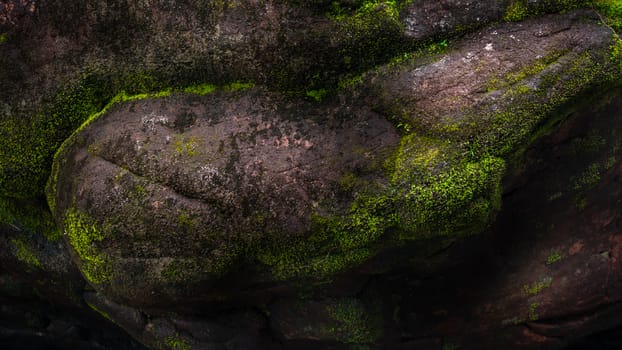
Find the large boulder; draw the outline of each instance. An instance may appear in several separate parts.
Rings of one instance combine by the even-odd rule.
[[[69,140],[58,155],[57,171],[50,185],[52,207],[67,236],[86,279],[116,300],[135,305],[199,302],[234,297],[231,288],[247,289],[249,284],[273,280],[262,276],[229,278],[234,287],[219,282],[224,277],[239,272],[244,276],[255,270],[270,272],[269,268],[259,268],[259,262],[272,266],[272,256],[320,232],[324,216],[347,214],[355,195],[364,190],[364,186],[382,178],[384,157],[398,145],[399,136],[387,120],[372,112],[361,108],[320,107],[308,102],[294,101],[253,89],[243,92],[216,92],[206,96],[174,95],[165,98],[140,100],[112,107]],[[274,271],[276,278],[297,273],[295,265]],[[343,268],[325,262],[326,270]]]
[[[0,297],[3,303],[0,343],[43,348],[56,337],[58,347],[139,348],[131,339],[115,341],[115,324],[148,347],[177,349],[372,348],[560,348],[620,325],[615,315],[619,301],[617,216],[618,130],[622,43],[616,31],[622,29],[622,11],[616,1],[356,1],[150,1],[10,1],[0,4],[0,164]]]

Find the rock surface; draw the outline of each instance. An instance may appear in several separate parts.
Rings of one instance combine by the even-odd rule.
[[[186,1],[182,2],[92,1],[80,3],[16,0],[0,5],[0,74],[3,114],[0,120],[0,292],[1,308],[0,341],[3,348],[26,348],[169,349],[421,349],[547,349],[592,347],[613,348],[620,323],[618,216],[622,47],[617,31],[622,27],[622,11],[617,1],[379,1]]]

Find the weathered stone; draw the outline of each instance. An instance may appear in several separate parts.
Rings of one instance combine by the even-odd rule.
[[[115,107],[85,128],[65,146],[56,180],[52,183],[55,213],[62,224],[81,268],[87,280],[115,299],[133,305],[165,304],[215,292],[212,297],[223,298],[229,293],[216,291],[222,288],[217,280],[258,259],[273,242],[303,240],[311,234],[314,216],[346,212],[356,193],[361,191],[367,178],[370,183],[382,177],[384,156],[397,145],[399,138],[391,124],[373,112],[359,108],[318,107],[305,102],[286,101],[281,97],[252,90],[244,93],[216,93],[207,96],[175,95],[157,100],[142,100]],[[358,180],[345,190],[341,183],[348,174],[356,174]],[[243,283],[258,283],[255,277]]]
[[[282,0],[94,1],[83,2],[8,0],[0,8],[0,246],[0,347],[140,349],[140,345],[118,335],[115,323],[149,348],[191,349],[455,349],[546,349],[570,346],[601,348],[616,334],[620,302],[618,237],[620,93],[622,11],[617,1],[445,1]],[[47,206],[41,195],[51,170]]]

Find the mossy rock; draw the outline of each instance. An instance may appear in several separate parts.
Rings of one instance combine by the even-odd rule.
[[[549,113],[588,88],[616,81],[621,76],[616,37],[592,12],[579,12],[495,27],[462,41],[444,55],[381,67],[341,94],[347,106],[333,98],[319,104],[257,89],[238,91],[216,91],[203,96],[179,93],[122,98],[91,119],[62,146],[56,158],[47,196],[56,218],[67,233],[77,264],[94,288],[116,300],[133,306],[159,305],[193,296],[216,300],[227,296],[233,280],[248,286],[306,280],[329,283],[336,275],[367,262],[383,250],[405,244],[415,246],[424,239],[443,237],[458,238],[484,231],[501,206],[501,183],[506,160],[537,136]],[[352,103],[362,96],[369,105]]]
[[[3,235],[0,239],[0,262],[4,270],[22,281],[39,290],[41,295],[59,304],[68,305],[75,307],[82,305],[80,296],[85,284],[69,255],[66,245],[62,238],[62,233],[56,225],[44,201],[22,200],[0,197],[0,231]]]

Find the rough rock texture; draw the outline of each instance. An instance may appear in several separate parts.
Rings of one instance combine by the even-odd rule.
[[[351,184],[344,190],[342,182],[349,176],[376,178],[382,175],[382,156],[389,153],[399,142],[399,137],[390,122],[369,110],[318,107],[306,102],[293,103],[281,97],[250,90],[243,93],[214,93],[204,97],[175,95],[161,99],[141,100],[112,108],[82,131],[62,154],[63,163],[57,173],[55,208],[88,280],[101,286],[111,297],[133,305],[197,302],[202,304],[211,299],[220,301],[236,296],[229,288],[214,282],[235,269],[248,270],[248,263],[261,258],[272,242],[301,240],[312,230],[313,214],[331,211],[345,212],[361,185]],[[248,289],[248,284],[262,282],[265,278],[229,277],[237,288]],[[92,225],[91,238],[79,230]]]
[[[620,1],[254,1],[14,1],[0,3],[0,113],[0,341],[3,348],[184,349],[401,349],[545,349],[594,347],[615,348],[620,325],[618,216],[622,45],[617,33],[622,26]]]

